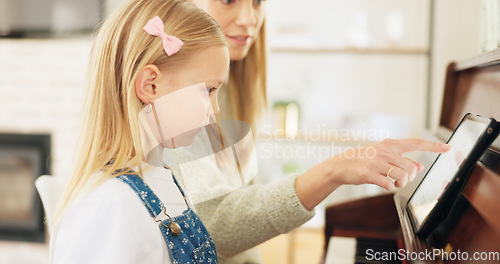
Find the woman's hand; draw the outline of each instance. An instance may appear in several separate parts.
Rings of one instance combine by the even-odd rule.
[[[341,185],[346,184],[352,184],[356,185],[365,184],[375,184],[387,190],[392,190],[396,187],[404,187],[408,182],[413,180],[419,171],[424,170],[422,165],[402,156],[406,152],[423,151],[441,153],[449,150],[450,146],[446,144],[432,142],[421,139],[417,139],[397,140],[387,139],[382,141],[361,147],[350,149],[319,164],[297,178],[295,185],[296,192],[303,205],[310,211],[333,191]]]

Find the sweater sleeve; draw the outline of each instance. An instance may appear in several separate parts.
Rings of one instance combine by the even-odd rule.
[[[309,211],[304,207],[297,196],[295,189],[296,176],[290,176],[266,185],[252,184],[243,186],[224,195],[195,204],[195,210],[213,238],[219,255],[225,257],[231,257],[254,247],[280,234],[286,233],[310,220],[315,214],[315,210]],[[203,180],[202,175],[208,175],[207,169],[212,165],[210,159],[198,160],[201,153],[213,153],[207,132],[203,132],[191,146],[185,148],[172,150],[165,150],[163,159],[166,165],[170,167],[173,173],[184,187],[188,181],[194,182]],[[200,192],[200,188],[186,189],[188,196]],[[179,164],[184,164],[184,170],[180,169]],[[220,173],[215,170],[210,173]]]
[[[314,210],[310,211],[303,206],[295,192],[295,176],[290,176],[276,182],[265,185],[255,184],[241,188],[221,197],[200,203],[195,206],[198,213],[214,240],[219,254],[225,257],[230,257],[256,246],[261,243],[280,234],[286,233],[310,220],[315,214]]]

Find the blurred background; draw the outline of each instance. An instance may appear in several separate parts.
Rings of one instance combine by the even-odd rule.
[[[259,181],[264,183],[273,181],[290,174],[302,172],[317,163],[348,148],[387,138],[418,137],[437,128],[443,92],[445,71],[448,63],[473,57],[498,47],[499,33],[499,0],[341,0],[329,1],[267,0],[268,63],[268,84],[269,114],[257,135],[260,176]],[[123,0],[0,0],[0,263],[48,263],[48,238],[43,222],[43,213],[32,182],[41,174],[70,176],[85,91],[85,76],[94,28],[120,4]],[[382,192],[379,188],[371,186],[344,186],[329,197],[317,209],[317,216],[302,228],[271,240],[260,247],[267,263],[318,263],[322,247],[321,232],[324,206]]]

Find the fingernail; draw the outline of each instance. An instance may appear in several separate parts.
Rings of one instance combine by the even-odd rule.
[[[442,144],[442,149],[447,151],[451,149],[451,145],[447,144]]]

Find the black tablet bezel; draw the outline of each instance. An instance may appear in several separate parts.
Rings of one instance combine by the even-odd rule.
[[[437,157],[408,200],[405,207],[407,213],[415,233],[421,238],[425,238],[448,216],[470,173],[479,159],[488,148],[498,135],[499,131],[499,124],[495,119],[472,115],[473,114],[467,113],[462,119],[459,124],[450,137],[447,142],[451,139],[464,120],[469,119],[477,122],[481,122],[487,124],[487,127],[474,145],[471,151],[462,165],[450,182],[450,184],[443,193],[439,201],[429,213],[419,226],[416,221],[411,208],[410,202],[416,192],[440,156],[441,154]]]

